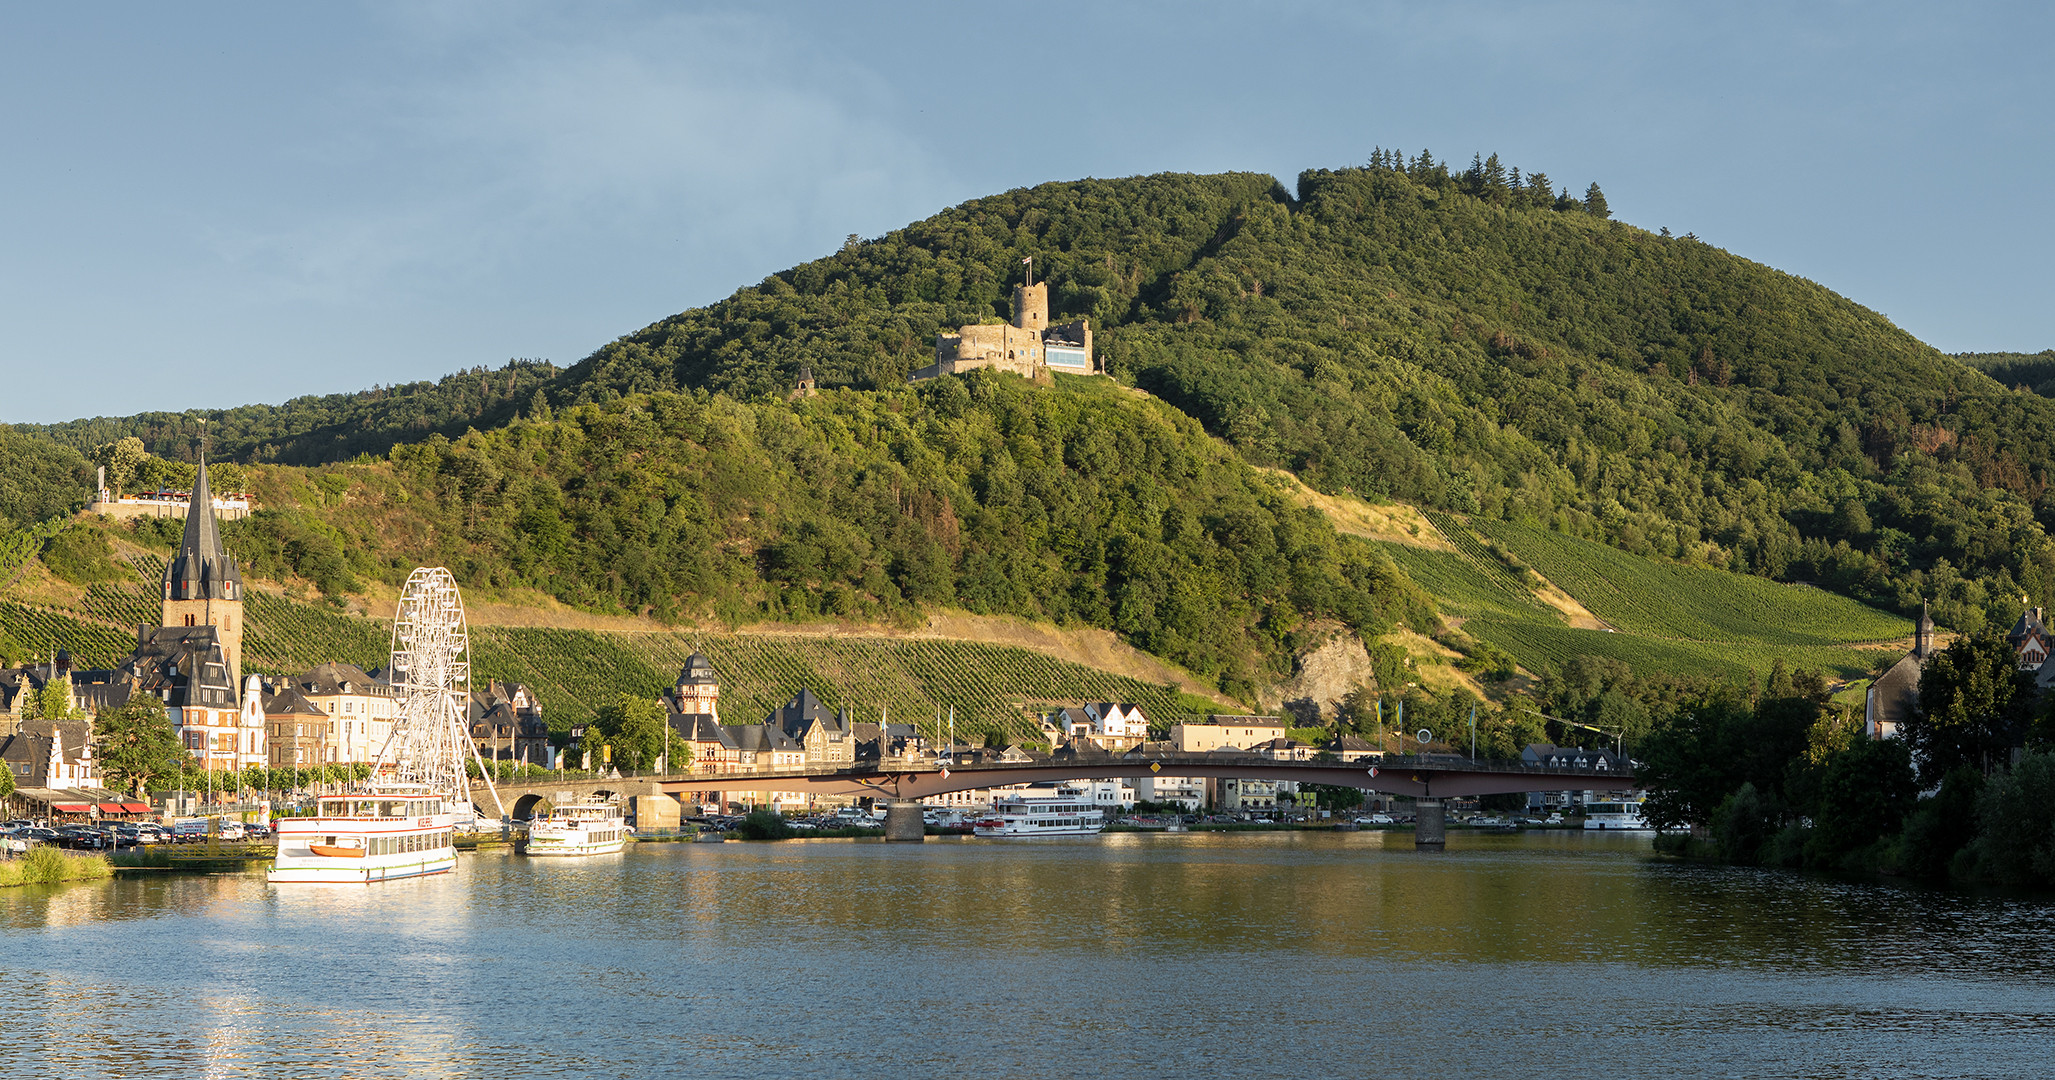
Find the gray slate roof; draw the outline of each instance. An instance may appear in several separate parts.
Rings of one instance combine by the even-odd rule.
[[[171,600],[217,599],[241,601],[243,584],[235,561],[225,553],[213,507],[204,458],[199,465],[180,548],[166,568],[164,599]]]

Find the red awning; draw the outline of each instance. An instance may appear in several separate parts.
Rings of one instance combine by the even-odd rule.
[[[89,813],[92,809],[92,803],[58,803],[52,802],[51,809],[58,812],[73,813]]]
[[[121,804],[122,811],[130,813],[145,813],[150,812],[150,807],[146,804],[134,802]]]
[[[99,810],[103,813],[124,813],[128,812],[127,804],[121,803],[99,803]]]

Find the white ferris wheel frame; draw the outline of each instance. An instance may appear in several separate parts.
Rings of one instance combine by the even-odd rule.
[[[467,624],[459,588],[452,574],[444,567],[419,567],[409,575],[398,603],[391,631],[389,681],[399,704],[390,734],[373,765],[374,778],[390,769],[394,781],[421,785],[448,798],[453,808],[472,803],[465,765],[468,760],[477,762],[480,775],[503,818],[506,812],[483,760],[470,736],[468,722],[470,667]]]

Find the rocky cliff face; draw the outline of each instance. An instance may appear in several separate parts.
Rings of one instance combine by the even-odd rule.
[[[1291,678],[1259,692],[1258,705],[1264,712],[1288,712],[1298,725],[1312,726],[1332,720],[1343,701],[1359,687],[1375,691],[1378,685],[1372,663],[1362,640],[1338,627],[1325,640],[1299,653],[1295,659],[1295,671]]]

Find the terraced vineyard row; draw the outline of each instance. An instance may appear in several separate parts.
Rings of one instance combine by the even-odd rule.
[[[696,639],[723,678],[725,713],[730,719],[759,719],[806,685],[830,702],[849,705],[863,719],[877,719],[881,710],[901,722],[930,723],[937,709],[955,708],[959,734],[999,729],[1016,739],[1033,735],[1020,709],[1092,700],[1135,702],[1159,725],[1201,718],[1185,712],[1172,689],[1060,660],[1019,647],[935,639],[823,638],[798,640],[772,635],[707,635]],[[684,635],[636,635],[632,645],[669,672],[681,666],[696,641]]]
[[[1469,528],[1448,514],[1430,510],[1424,512],[1429,521],[1448,539],[1491,585],[1521,604],[1538,607],[1531,589],[1514,575],[1497,557],[1487,550]]]
[[[1776,645],[1758,642],[1705,642],[1668,640],[1500,617],[1481,617],[1466,622],[1463,630],[1506,651],[1532,671],[1545,664],[1558,667],[1579,655],[1613,658],[1642,671],[1738,679],[1761,678],[1780,658],[1788,667],[1819,669],[1846,679],[1867,673],[1878,654],[1844,647]]]
[[[1534,618],[1546,616],[1538,604],[1521,602],[1484,574],[1470,559],[1455,553],[1373,541],[1415,582],[1434,596],[1442,610],[1450,614],[1468,617],[1493,613],[1520,618]]]
[[[70,652],[76,667],[108,667],[135,648],[133,633],[123,633],[49,610],[0,601],[0,653],[17,663],[44,660],[61,650]]]
[[[1577,598],[1608,623],[1624,631],[1657,638],[1806,646],[1895,639],[1911,634],[1911,621],[1813,587],[1780,584],[1752,576],[1659,562],[1576,537],[1500,522],[1477,522],[1479,528]]]
[[[297,674],[329,660],[342,661],[368,669],[384,665],[389,657],[390,631],[388,623],[350,616],[282,598],[253,589],[246,594],[247,614],[244,643],[244,669],[270,675]]]
[[[164,559],[148,554],[125,558],[134,575],[119,582],[97,582],[88,588],[79,609],[84,615],[116,627],[130,628],[145,624],[156,625],[161,614],[161,584],[164,572]]]

